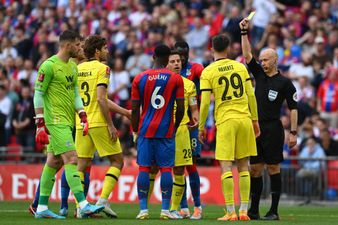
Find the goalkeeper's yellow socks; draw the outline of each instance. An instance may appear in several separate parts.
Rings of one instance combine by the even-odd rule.
[[[107,199],[112,191],[116,183],[117,182],[121,172],[121,170],[115,167],[110,167],[106,173],[104,181],[103,187],[100,198]]]
[[[174,175],[174,180],[171,199],[172,200],[171,205],[171,211],[174,210],[178,210],[179,206],[180,203],[182,198],[185,187],[185,180],[184,175]]]
[[[227,212],[231,214],[231,213],[235,212],[234,201],[234,184],[232,172],[229,171],[222,174],[221,178],[222,184],[222,189],[225,201],[226,201],[226,204]]]

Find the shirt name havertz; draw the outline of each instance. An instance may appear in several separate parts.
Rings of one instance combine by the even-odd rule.
[[[273,90],[269,90],[268,97],[269,100],[272,101],[273,101],[277,98],[278,92]]]
[[[233,65],[226,65],[228,66],[223,66],[218,68],[218,71],[221,72],[225,72],[230,70],[234,70]]]

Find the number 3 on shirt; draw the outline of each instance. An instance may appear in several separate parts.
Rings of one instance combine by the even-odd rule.
[[[165,100],[163,96],[159,94],[158,93],[161,87],[160,86],[156,86],[151,97],[151,104],[153,108],[158,109],[162,108],[165,104]]]
[[[86,98],[82,98],[83,104],[84,106],[88,106],[90,104],[90,100],[91,100],[90,96],[88,92],[89,92],[89,84],[87,82],[83,82],[81,85],[81,90],[85,90],[84,91],[83,95],[84,94]]]

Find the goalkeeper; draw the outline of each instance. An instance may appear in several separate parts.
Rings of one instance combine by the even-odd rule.
[[[57,54],[44,61],[40,67],[35,85],[34,103],[37,129],[35,141],[43,145],[48,144],[47,151],[47,160],[42,173],[40,183],[40,192],[39,202],[35,216],[37,218],[45,218],[64,219],[65,217],[57,215],[48,209],[48,202],[55,180],[55,175],[60,168],[64,165],[67,181],[81,209],[81,214],[84,216],[100,212],[105,207],[101,206],[95,206],[88,203],[85,198],[80,178],[77,171],[77,156],[72,136],[72,131],[75,119],[75,112],[77,112],[84,127],[83,131],[83,135],[88,134],[88,125],[86,113],[83,109],[83,104],[78,92],[77,77],[78,73],[76,64],[68,59],[76,56],[80,46],[80,35],[72,30],[67,30],[61,33],[59,40],[59,44],[60,48]]]

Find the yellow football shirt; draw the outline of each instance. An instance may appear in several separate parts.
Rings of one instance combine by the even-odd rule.
[[[192,101],[190,100],[195,99],[197,95],[195,85],[193,82],[186,78],[182,77],[184,86],[184,108],[185,110],[184,115],[180,124],[181,125],[185,125],[189,123],[190,121],[188,114],[189,105],[194,104],[190,102]],[[176,105],[175,103],[174,110],[174,115],[175,117],[176,109]],[[197,100],[196,100],[196,104],[197,104]]]
[[[78,65],[78,78],[79,92],[83,102],[84,108],[87,114],[88,124],[89,122],[89,128],[94,127],[98,127],[107,126],[105,119],[102,113],[99,105],[97,101],[97,85],[103,85],[108,86],[109,84],[110,68],[106,65],[102,63],[97,60],[92,61],[84,62]],[[76,117],[76,128],[81,129],[80,121],[78,117]]]
[[[245,82],[251,82],[250,77],[244,65],[236,61],[228,59],[222,59],[212,63],[203,70],[200,81],[200,87],[201,91],[205,90],[209,90],[214,93],[215,103],[215,110],[214,114],[216,125],[220,124],[229,119],[237,119],[241,118],[250,117],[251,115],[248,104],[248,99],[245,88],[246,84]]]

